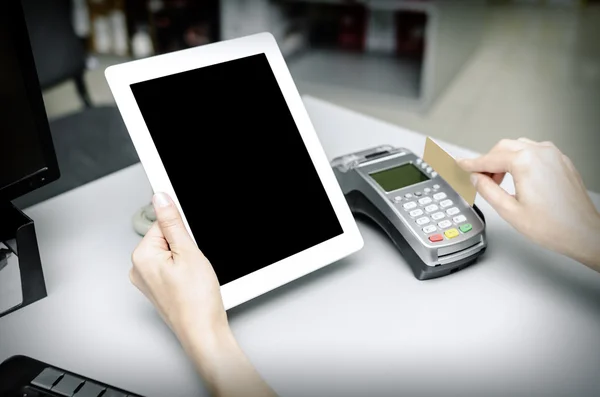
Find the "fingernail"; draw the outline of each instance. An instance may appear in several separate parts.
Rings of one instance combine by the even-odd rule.
[[[155,194],[153,199],[155,207],[156,206],[162,208],[162,207],[166,207],[170,205],[170,201],[168,197],[165,193],[160,192]]]
[[[477,185],[478,177],[476,174],[471,174],[470,179],[471,183],[475,186]]]

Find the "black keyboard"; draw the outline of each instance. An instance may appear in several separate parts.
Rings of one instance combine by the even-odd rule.
[[[25,356],[14,356],[0,364],[0,397],[141,397],[133,394],[64,370]]]

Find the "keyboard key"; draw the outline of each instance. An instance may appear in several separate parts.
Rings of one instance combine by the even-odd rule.
[[[443,212],[439,212],[432,214],[431,217],[434,221],[437,221],[444,218],[445,216]]]
[[[422,163],[422,159],[418,158],[417,158],[415,162],[417,163],[415,164],[421,164]]]
[[[445,200],[440,202],[440,206],[443,208],[449,207],[449,206],[453,205],[453,202],[450,200]]]
[[[448,196],[445,193],[441,192],[434,194],[433,197],[436,200],[442,200],[446,198]],[[435,189],[435,186],[434,187]]]
[[[29,386],[26,386],[19,391],[18,397],[52,397],[50,394],[45,392],[39,391],[39,389],[35,389]]]
[[[400,202],[402,201],[402,197],[401,196],[398,196],[394,197],[392,201],[396,203]]]
[[[431,191],[431,189],[429,188],[425,188],[424,191],[426,193],[430,193]]]
[[[59,378],[65,374],[53,368],[48,367],[43,370],[31,383],[35,386],[45,389],[50,390],[59,379]]]
[[[115,390],[111,389],[107,389],[105,393],[101,396],[104,397],[127,397],[127,395]]]
[[[421,168],[425,169],[430,166],[426,163],[424,162],[421,163]]]
[[[427,217],[422,217],[418,219],[417,218],[416,223],[420,226],[424,225],[430,222],[430,219]]]
[[[411,202],[403,204],[403,208],[406,210],[411,210],[417,207],[417,203],[415,202]]]
[[[458,208],[454,207],[449,209],[446,212],[449,216],[453,216],[459,213],[460,212]]]
[[[446,220],[439,222],[438,225],[439,228],[444,229],[449,227],[452,226],[452,222],[449,221],[449,220]]]
[[[62,396],[72,397],[75,391],[84,381],[83,379],[67,374],[65,374],[62,378],[51,390],[53,392]]]
[[[420,216],[424,214],[423,210],[419,209],[415,209],[415,210],[410,211],[409,215],[414,218],[415,217]]]
[[[431,242],[438,242],[443,241],[443,236],[440,234],[437,234],[430,236],[429,239]]]
[[[76,394],[72,397],[98,397],[105,389],[105,388],[94,383],[90,381],[86,381],[82,388],[78,390]]]
[[[461,223],[466,221],[466,217],[463,215],[458,215],[453,218],[453,221],[456,223]]]
[[[414,196],[410,193],[408,193],[403,196],[407,199],[408,199],[413,197]]]
[[[459,228],[461,232],[466,233],[472,230],[472,225],[468,223],[460,226]]]
[[[428,234],[433,232],[437,230],[437,228],[433,225],[428,225],[422,229],[424,233]]]
[[[415,192],[414,194],[417,198],[418,197],[422,196],[422,192],[418,191],[419,192]]]
[[[433,204],[426,207],[425,208],[426,212],[430,213],[438,210],[439,209],[437,205]]]
[[[418,200],[418,201],[420,205],[426,205],[431,203],[432,201],[433,200],[429,197],[425,197]]]
[[[426,172],[431,173],[433,171],[432,167],[427,167]]]
[[[440,185],[439,184],[435,184],[434,186],[433,184],[433,188],[436,190],[440,188]]]
[[[449,239],[455,238],[455,237],[459,236],[459,233],[457,229],[453,228],[454,229],[449,229],[444,232],[445,236]]]
[[[432,179],[433,178],[437,177],[438,173],[436,172],[432,172],[431,175]]]

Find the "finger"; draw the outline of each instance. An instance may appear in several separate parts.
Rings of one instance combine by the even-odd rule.
[[[502,160],[502,154],[512,159],[511,153],[517,152],[525,148],[530,144],[520,140],[526,140],[526,138],[519,138],[518,140],[504,139],[500,140],[489,152],[475,159],[457,158],[456,161],[459,166],[465,170],[471,172],[478,172],[487,174],[491,177],[495,174],[503,174],[507,172],[503,167],[494,165],[487,167],[482,165],[486,162],[491,162],[494,164],[498,164],[498,160]],[[498,180],[500,184],[504,177],[504,175],[498,177],[494,180]]]
[[[548,147],[557,149],[558,150],[557,146],[552,142],[550,141],[544,141],[539,143],[540,146]]]
[[[517,152],[507,151],[502,152],[491,152],[477,158],[469,159],[461,159],[457,160],[457,164],[464,170],[469,172],[488,173],[496,174],[510,172],[511,170],[511,165]]]
[[[162,232],[157,222],[154,222],[148,230],[144,236],[143,240],[150,240],[158,237],[162,238],[164,237]]]
[[[156,193],[153,198],[153,202],[156,214],[158,227],[164,236],[172,251],[178,247],[184,247],[192,242],[191,238],[183,222],[181,215],[171,198],[166,193]]]
[[[517,151],[522,149],[527,146],[527,143],[520,141],[521,140],[501,139],[488,153],[496,152]]]
[[[517,141],[521,142],[535,145],[539,145],[540,144],[536,141],[532,140],[528,138],[522,137],[518,138]]]
[[[503,181],[506,175],[506,173],[494,173],[496,174],[492,174],[491,177],[494,182],[499,185],[502,184]]]
[[[571,171],[575,170],[575,166],[574,165],[569,157],[563,154],[562,155],[562,159],[563,161],[566,165]]]
[[[566,155],[562,154],[562,159],[566,166],[573,175],[575,175],[576,179],[580,185],[580,186],[584,188],[584,190],[587,190],[583,181],[583,179],[581,175],[575,166],[570,158]]]
[[[472,175],[472,181],[478,192],[498,213],[502,217],[506,220],[511,223],[518,219],[518,215],[519,205],[517,200],[503,189],[494,181],[486,175],[476,173]]]
[[[482,172],[482,174],[488,176],[498,184],[500,184],[504,178],[505,174],[506,173],[494,173]]]
[[[157,222],[154,222],[150,228],[146,233],[138,245],[135,252],[154,252],[157,250],[168,250],[169,246]]]
[[[549,141],[545,141],[539,142],[529,139],[530,138],[520,137],[522,138],[518,138],[518,141],[525,143],[532,144],[532,145],[545,147],[556,148],[556,146],[553,142]]]

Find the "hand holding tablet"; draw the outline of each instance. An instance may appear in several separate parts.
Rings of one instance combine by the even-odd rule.
[[[111,67],[106,70],[107,80],[154,191],[168,193],[182,214],[183,221],[197,245],[210,261],[219,280],[225,308],[233,307],[353,253],[362,247],[362,238],[328,162],[275,40],[267,33],[157,56]]]
[[[195,363],[198,371],[204,379],[213,396],[255,396],[266,397],[276,395],[256,371],[236,341],[230,328],[219,289],[219,284],[211,264],[198,248],[187,231],[180,214],[170,197],[162,193],[157,193],[153,200],[157,220],[146,234],[132,255],[133,268],[130,273],[131,282],[139,288],[154,305],[181,343],[186,352]]]
[[[163,193],[157,193],[153,199],[157,220],[148,231],[132,255],[133,266],[130,272],[130,278],[133,284],[154,304],[165,321],[173,331],[181,340],[188,332],[197,332],[203,335],[226,332],[227,328],[227,319],[221,298],[218,293],[219,285],[211,264],[197,247],[186,229],[180,214],[170,197]]]

